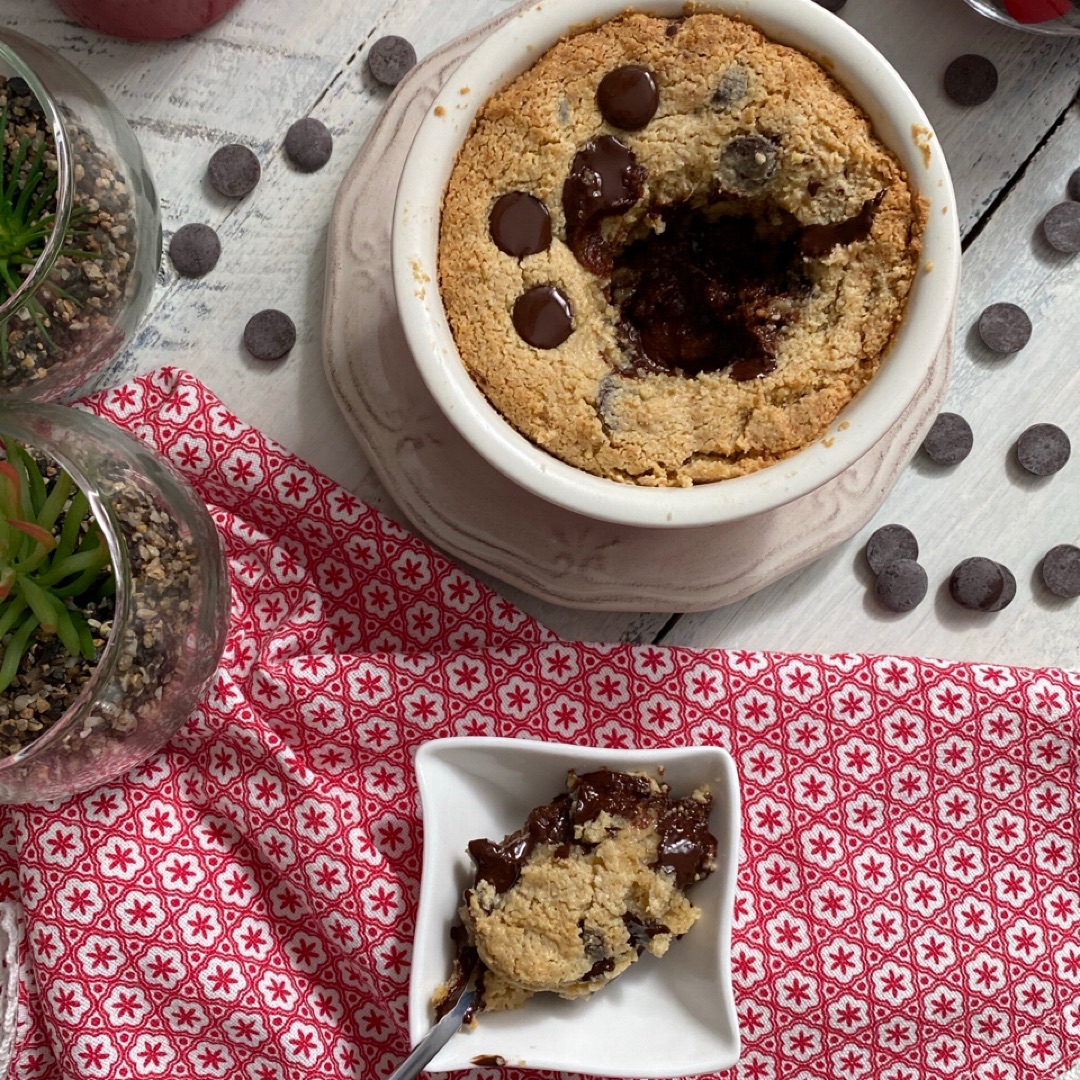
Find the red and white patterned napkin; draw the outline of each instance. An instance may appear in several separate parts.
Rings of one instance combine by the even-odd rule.
[[[233,583],[233,624],[222,668],[205,703],[164,751],[119,782],[50,807],[6,808],[0,816],[0,891],[21,905],[24,926],[14,1077],[233,1078],[385,1077],[406,1053],[405,996],[420,875],[421,831],[410,755],[424,740],[447,735],[516,735],[616,747],[717,743],[735,755],[744,791],[743,843],[733,948],[736,995],[744,1042],[740,1080],[898,1080],[1063,1077],[1080,1061],[1079,673],[848,655],[819,657],[563,643],[459,568],[244,424],[190,376],[166,369],[93,399],[91,407],[161,449],[209,501],[225,544]]]

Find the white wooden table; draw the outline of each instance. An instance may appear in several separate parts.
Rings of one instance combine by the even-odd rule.
[[[1080,40],[1051,40],[1007,30],[978,17],[959,0],[849,0],[841,15],[881,49],[910,84],[933,121],[955,177],[966,247],[955,372],[946,407],[964,414],[975,429],[977,448],[965,463],[947,474],[916,458],[864,533],[815,563],[739,604],[697,615],[579,612],[547,605],[493,581],[496,587],[566,637],[783,650],[893,652],[1027,664],[1080,665],[1080,601],[1055,601],[1036,581],[1036,564],[1051,545],[1080,542],[1080,261],[1057,255],[1042,242],[1036,230],[1046,209],[1065,198],[1066,177],[1080,165]],[[319,352],[326,232],[335,191],[389,96],[366,72],[366,47],[385,33],[410,38],[421,56],[506,7],[509,0],[246,0],[221,22],[196,37],[156,45],[109,39],[65,20],[47,0],[0,0],[0,22],[53,46],[98,82],[132,123],[158,182],[166,237],[186,222],[207,221],[222,235],[223,255],[214,273],[199,281],[180,280],[166,259],[144,328],[106,375],[111,384],[166,363],[187,367],[246,419],[391,516],[400,516],[357,447],[326,384]],[[873,528],[890,520],[906,523],[920,538],[932,592],[914,613],[891,617],[872,602],[860,549]],[[974,615],[954,607],[942,587],[953,564],[974,553],[993,557],[1011,566],[1018,580],[1017,600],[998,616]],[[1022,428],[1039,421],[1056,422],[1072,434],[1077,453],[1066,470],[1045,482],[1027,480],[1006,459]],[[971,326],[984,306],[999,299],[1021,303],[1036,323],[1032,342],[1013,358],[994,360],[972,335]],[[988,104],[963,110],[945,98],[940,81],[947,62],[964,51],[987,54],[1000,68],[1000,87]],[[250,145],[263,163],[262,183],[240,202],[218,197],[205,180],[206,161],[217,147],[230,141]],[[300,338],[287,360],[266,366],[248,358],[239,341],[249,314],[266,307],[285,309],[297,323]],[[321,172],[304,176],[286,165],[280,145],[289,123],[308,114],[325,121],[335,136],[334,157]]]

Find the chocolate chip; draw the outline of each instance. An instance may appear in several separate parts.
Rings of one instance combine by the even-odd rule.
[[[888,524],[877,529],[871,536],[866,545],[864,554],[871,569],[875,574],[880,574],[889,564],[902,560],[917,560],[919,553],[918,542],[913,533],[901,524]]]
[[[922,449],[937,465],[952,466],[960,463],[967,457],[973,447],[973,435],[969,424],[961,415],[949,412],[942,412],[935,420],[922,445]]]
[[[1016,452],[1019,463],[1025,470],[1037,476],[1049,476],[1063,468],[1069,459],[1071,452],[1070,440],[1062,429],[1052,424],[1042,423],[1031,426],[1021,434],[1016,444]]]
[[[1047,241],[1055,250],[1068,254],[1080,253],[1080,202],[1065,202],[1052,207],[1043,220],[1043,231]]]
[[[990,612],[1000,611],[1015,598],[1016,584],[1014,575],[1003,565],[985,557],[972,557],[964,560],[955,567],[950,577],[949,586],[950,594],[956,603],[971,610]]]
[[[243,338],[246,348],[256,359],[270,361],[280,359],[290,351],[296,340],[296,329],[292,319],[282,312],[274,309],[265,309],[252,316],[245,327]]]
[[[181,227],[171,238],[169,246],[169,256],[178,273],[186,277],[200,277],[212,270],[217,263],[221,252],[220,240],[215,230],[208,225],[192,223]]]
[[[1072,173],[1068,182],[1067,190],[1070,198],[1074,200],[1080,201],[1080,167]]]
[[[745,191],[763,187],[774,175],[778,166],[779,153],[775,141],[760,135],[752,134],[737,137],[729,142],[720,153],[717,174],[721,187],[733,191]]]
[[[747,68],[741,64],[734,64],[723,73],[711,100],[713,107],[719,109],[727,109],[746,98],[749,88],[749,76]]]
[[[216,150],[208,163],[207,176],[212,186],[223,195],[234,198],[244,196],[256,186],[261,176],[261,167],[255,154],[247,147],[240,144],[229,144]]]
[[[516,258],[521,258],[547,250],[552,239],[550,213],[542,201],[525,192],[513,191],[502,195],[495,203],[489,215],[489,230],[492,240],[501,251]]]
[[[513,307],[512,318],[515,328],[522,339],[527,343],[541,349],[552,349],[563,343],[572,333],[572,308],[569,301],[559,288],[550,285],[532,287],[519,297]]]
[[[845,5],[848,0],[815,0],[818,4],[827,10],[834,13],[839,12]]]
[[[919,563],[911,559],[901,559],[887,565],[878,575],[875,585],[875,595],[881,604],[893,612],[907,612],[915,608],[924,598],[927,592],[928,582],[926,573]]]
[[[1069,599],[1080,596],[1080,547],[1068,544],[1062,544],[1051,549],[1045,556],[1041,565],[1041,575],[1044,583],[1049,591],[1058,597]]]
[[[979,334],[984,344],[991,350],[1002,354],[1015,352],[1023,348],[1031,338],[1032,324],[1026,312],[1016,304],[1002,302],[990,305],[982,312],[978,324]]]
[[[388,35],[377,40],[369,49],[367,60],[368,69],[373,78],[380,83],[390,86],[396,86],[415,65],[417,60],[415,49],[405,38],[395,35]]]
[[[665,26],[665,36],[669,38],[676,36],[680,27],[680,22],[674,21]]]
[[[313,172],[323,167],[331,158],[333,149],[333,138],[328,128],[316,118],[307,117],[294,122],[288,130],[284,143],[285,152],[296,167],[304,172]]]
[[[659,92],[654,75],[650,70],[639,65],[623,65],[607,73],[599,84],[596,97],[598,107],[604,119],[613,126],[625,130],[638,130],[645,127],[656,113],[659,102]]]
[[[988,100],[996,90],[998,83],[998,73],[994,64],[986,57],[976,54],[965,54],[952,61],[946,69],[944,76],[944,88],[947,95],[956,103],[962,106],[975,106]]]

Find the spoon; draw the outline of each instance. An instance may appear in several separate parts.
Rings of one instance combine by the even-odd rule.
[[[436,1023],[420,1041],[398,1068],[391,1074],[388,1080],[413,1080],[456,1032],[460,1027],[465,1017],[477,1002],[477,990],[469,990],[462,994],[452,1010]]]

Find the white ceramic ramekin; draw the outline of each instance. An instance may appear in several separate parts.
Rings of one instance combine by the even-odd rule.
[[[867,453],[894,425],[926,379],[933,359],[949,333],[955,305],[961,255],[955,199],[946,163],[923,110],[900,76],[868,41],[812,0],[717,0],[706,7],[745,18],[775,40],[801,50],[822,63],[864,108],[881,140],[898,156],[915,188],[930,201],[922,263],[910,296],[906,315],[884,364],[869,385],[840,413],[825,436],[780,463],[745,476],[687,488],[651,488],[619,483],[568,465],[537,447],[508,424],[480,392],[460,360],[437,287],[438,235],[442,197],[457,153],[480,106],[576,25],[624,12],[627,0],[542,0],[524,9],[485,39],[448,79],[420,125],[402,173],[394,212],[392,259],[397,306],[414,360],[433,398],[457,430],[490,464],[533,494],[588,517],[642,527],[681,527],[719,524],[760,514],[797,499],[836,477]],[[685,14],[684,0],[644,0],[635,9],[670,17]]]

